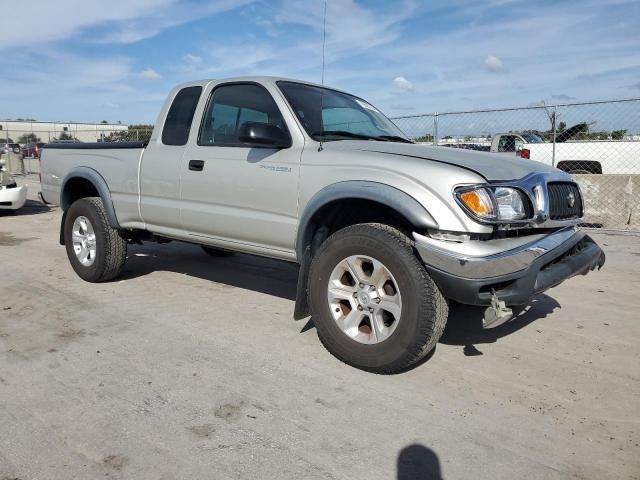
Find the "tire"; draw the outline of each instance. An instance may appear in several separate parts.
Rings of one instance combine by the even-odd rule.
[[[110,226],[102,200],[98,197],[89,197],[76,200],[66,212],[63,230],[67,255],[72,267],[79,277],[88,282],[96,283],[111,280],[118,276],[125,262],[127,253],[127,243],[117,230]],[[94,250],[83,261],[82,254],[91,251],[91,244]],[[78,239],[83,239],[88,247],[79,243]],[[74,245],[74,226],[77,230]],[[80,253],[76,253],[76,249],[80,249]]]
[[[235,253],[234,252],[226,250],[216,248],[203,245],[200,245],[204,252],[213,257],[219,257],[219,258],[231,256]]]
[[[312,262],[309,279],[311,312],[318,336],[325,348],[338,359],[359,369],[380,374],[390,374],[402,372],[421,360],[434,349],[444,330],[448,314],[447,302],[414,251],[412,242],[406,235],[387,225],[371,223],[349,226],[333,234],[321,245]],[[365,299],[357,291],[350,297],[346,294],[356,287],[350,285],[351,270],[356,272],[364,281]],[[366,320],[355,328],[344,326],[355,325],[351,316],[357,304],[364,308],[359,312]],[[392,305],[384,298],[392,298],[399,310],[399,319],[384,310],[386,304]],[[385,320],[374,333],[373,317],[369,316],[367,325],[367,309],[378,319],[380,312]],[[383,286],[394,296],[384,297],[388,293],[373,285],[380,282],[374,278],[389,278]],[[343,295],[349,299],[335,303]],[[353,270],[350,261],[360,265]],[[378,274],[380,264],[386,273]],[[334,291],[340,292],[338,297],[333,296]],[[367,280],[367,269],[372,271]]]

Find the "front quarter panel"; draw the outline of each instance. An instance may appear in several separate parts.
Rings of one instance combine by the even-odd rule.
[[[456,204],[452,193],[455,186],[486,182],[480,175],[465,169],[422,159],[388,155],[381,153],[342,149],[339,142],[326,142],[321,151],[314,148],[305,149],[301,168],[300,195],[299,209],[302,215],[312,198],[329,185],[341,182],[356,181],[375,182],[393,187],[407,194],[424,207],[437,224],[440,230],[464,232],[490,233],[493,228],[473,222]]]

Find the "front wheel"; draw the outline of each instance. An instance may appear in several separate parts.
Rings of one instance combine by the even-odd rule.
[[[116,229],[112,228],[109,224],[104,206],[101,199],[97,197],[87,197],[75,201],[66,213],[63,230],[67,255],[74,271],[84,280],[90,282],[101,282],[111,280],[119,274],[125,262],[127,253],[127,242]]]
[[[376,373],[390,374],[402,371],[424,358],[435,346],[443,332],[448,314],[448,307],[445,299],[414,252],[413,245],[408,237],[392,227],[379,224],[360,224],[345,228],[335,233],[324,242],[315,256],[310,271],[310,300],[314,323],[320,340],[330,353],[346,363],[358,368]]]

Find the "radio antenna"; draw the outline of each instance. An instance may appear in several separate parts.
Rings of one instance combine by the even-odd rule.
[[[324,0],[323,30],[322,53],[322,60],[321,81],[321,85],[324,86],[325,62],[326,33],[326,24],[327,4],[327,0]],[[323,131],[324,129],[324,124],[322,119],[323,105],[323,101],[324,93],[325,92],[321,91],[320,106],[320,124]],[[323,149],[323,144],[320,140],[318,148],[318,152],[321,152]]]
[[[325,60],[325,56],[326,36],[326,26],[327,4],[327,0],[325,0],[324,3],[323,29],[322,55],[322,64],[321,83],[324,87]]]

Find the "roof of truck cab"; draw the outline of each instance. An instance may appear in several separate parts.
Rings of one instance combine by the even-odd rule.
[[[269,83],[274,84],[279,81],[289,82],[303,84],[316,87],[325,88],[341,92],[349,93],[333,87],[303,80],[284,77],[272,76],[238,76],[240,77],[235,77],[212,79],[204,79],[191,81],[180,84],[175,88],[180,89],[185,87],[198,85],[203,86],[209,83],[213,82],[218,84],[223,83],[252,82],[257,83]]]

